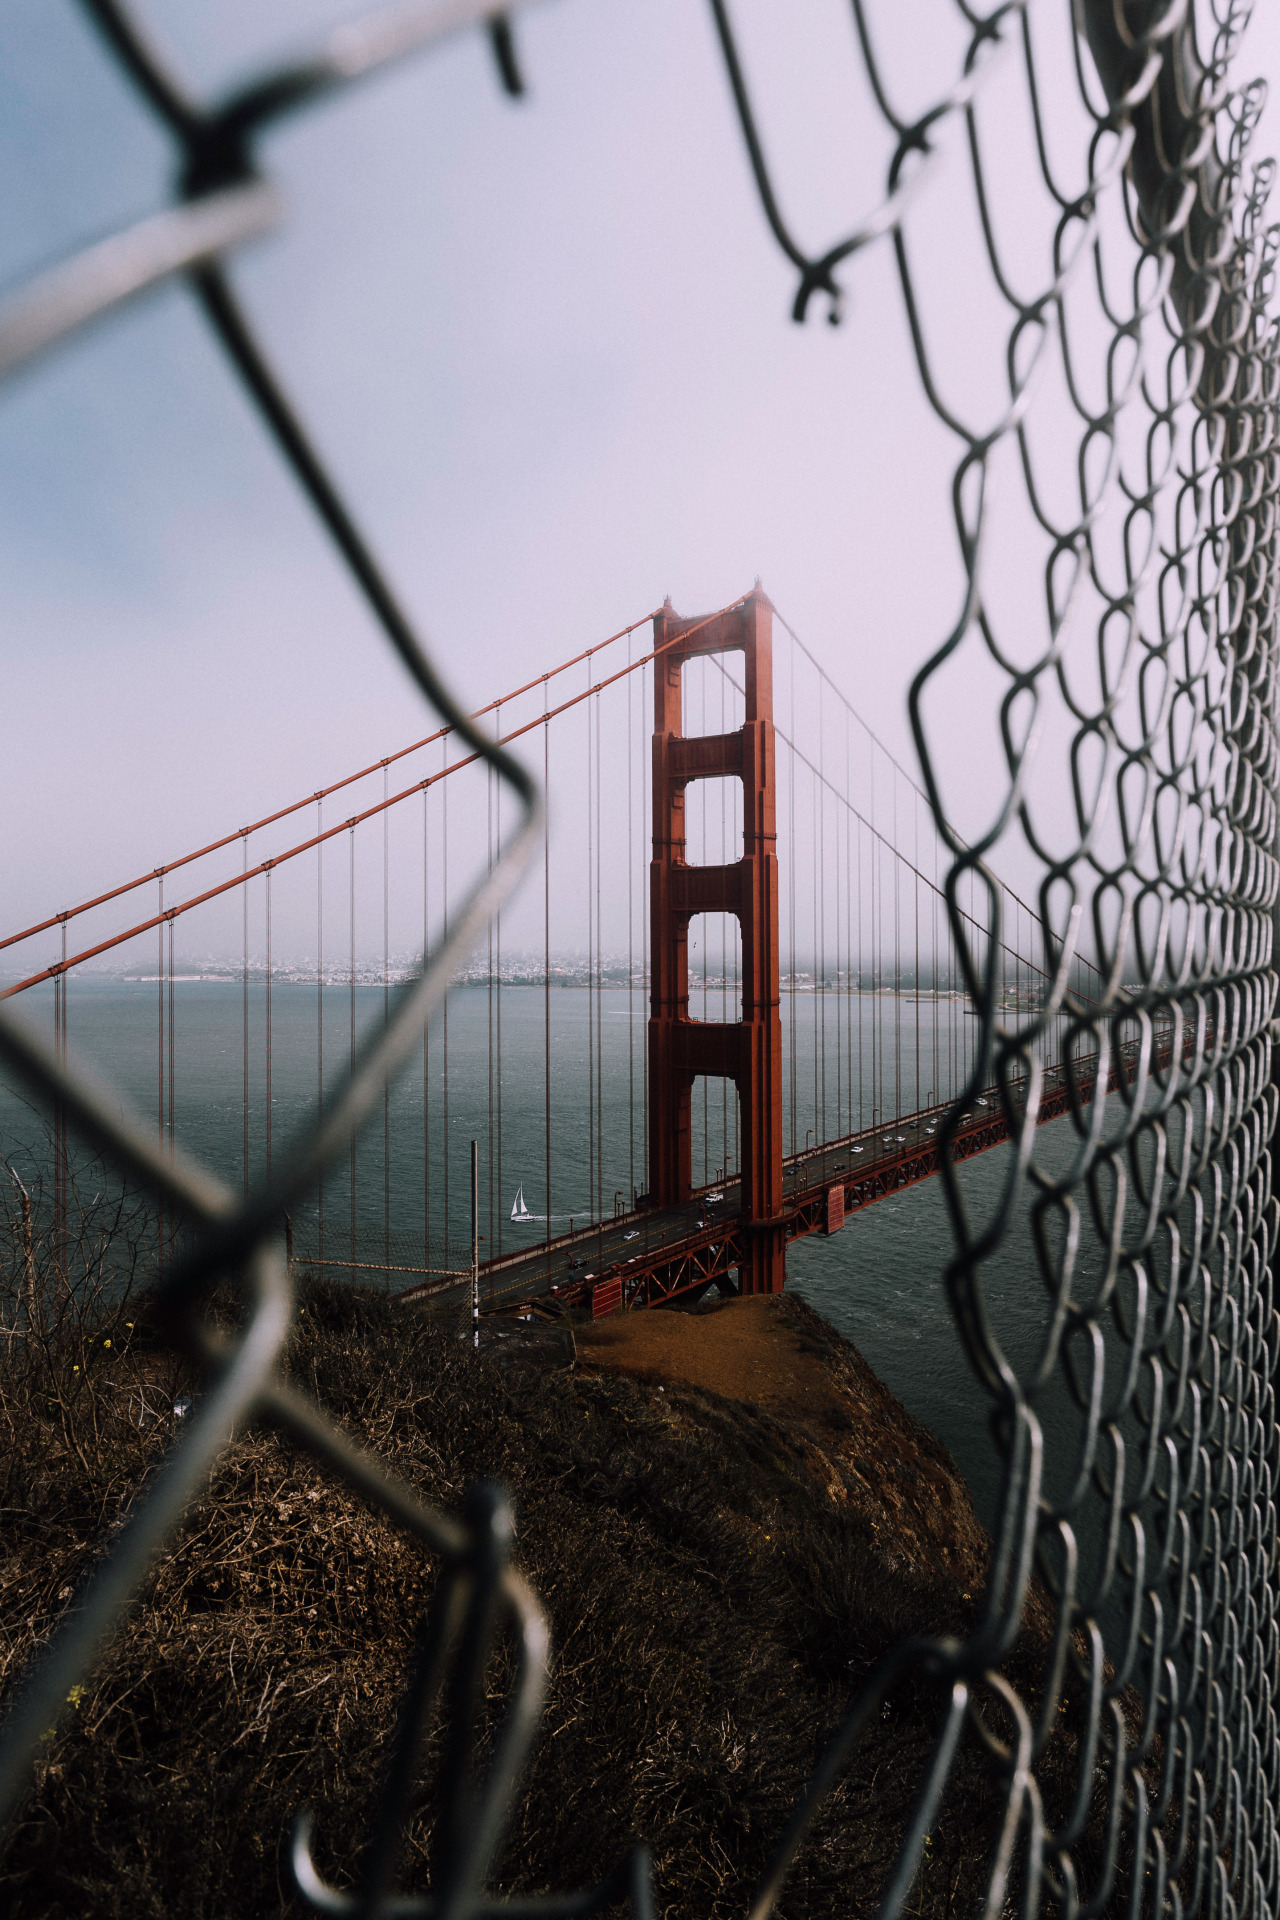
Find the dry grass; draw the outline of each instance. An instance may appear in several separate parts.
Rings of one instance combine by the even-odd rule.
[[[850,1418],[809,1431],[710,1393],[591,1373],[513,1341],[476,1359],[451,1327],[371,1296],[308,1284],[290,1363],[301,1382],[433,1502],[453,1507],[477,1474],[503,1479],[515,1498],[521,1560],[551,1613],[555,1667],[549,1709],[495,1883],[512,1892],[570,1888],[597,1881],[638,1838],[653,1846],[660,1913],[739,1916],[800,1787],[866,1671],[904,1634],[963,1634],[973,1622],[969,1522],[955,1558],[903,1554],[868,1499],[870,1375],[851,1349],[796,1301],[786,1309],[848,1398]],[[414,1635],[432,1586],[425,1556],[274,1435],[254,1435],[232,1454],[48,1749],[0,1872],[8,1912],[24,1916],[257,1916],[290,1909],[279,1846],[295,1809],[313,1804],[320,1866],[337,1883],[356,1873]],[[18,1445],[9,1477],[0,1605],[4,1685],[55,1620],[165,1437],[165,1424],[137,1426],[137,1394],[161,1385],[169,1407],[182,1390],[133,1312],[129,1345],[97,1352],[93,1443],[37,1392],[5,1414]],[[923,1686],[905,1686],[872,1726],[798,1863],[782,1905],[787,1915],[869,1914],[929,1756],[939,1705]],[[975,1741],[963,1747],[910,1912],[975,1912],[1004,1799],[999,1772]],[[944,1452],[897,1409],[899,1465],[918,1435],[919,1498],[937,1518],[940,1476],[972,1509]],[[431,1863],[431,1753],[405,1856],[410,1884],[425,1885]],[[1014,1662],[1015,1678],[1033,1690],[1044,1650],[1034,1629]],[[1059,1740],[1058,1786],[1065,1797],[1077,1738],[1071,1709]]]

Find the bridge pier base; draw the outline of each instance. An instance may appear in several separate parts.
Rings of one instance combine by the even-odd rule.
[[[739,1103],[741,1155],[741,1219],[748,1256],[738,1273],[743,1294],[781,1291],[785,1280],[783,1207],[782,1086],[775,780],[776,751],[772,713],[772,608],[759,586],[742,604],[706,621],[676,617],[668,602],[654,620],[653,860],[651,864],[651,1015],[649,1025],[649,1175],[651,1200],[658,1206],[680,1206],[692,1198],[690,1112],[694,1079],[700,1074],[734,1080]],[[742,1007],[738,1022],[716,1023],[690,1020],[688,997],[688,926],[696,913],[732,913],[739,921],[742,949]],[[685,857],[685,788],[695,779],[735,777],[743,784],[743,852],[740,861],[724,866],[689,866]],[[734,651],[743,654],[746,713],[743,728],[726,734],[689,737],[683,731],[681,668],[691,657]]]
[[[744,1295],[781,1292],[785,1282],[785,1227],[778,1225],[763,1225],[751,1229],[747,1236],[748,1262],[739,1268],[740,1292]]]

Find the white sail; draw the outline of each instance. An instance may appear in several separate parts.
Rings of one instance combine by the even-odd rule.
[[[511,1215],[512,1220],[528,1220],[532,1218],[528,1210],[523,1194],[522,1184],[518,1189],[513,1205]]]

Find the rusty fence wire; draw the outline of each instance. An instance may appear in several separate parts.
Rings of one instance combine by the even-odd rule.
[[[1277,350],[1267,166],[1248,156],[1262,95],[1234,81],[1249,7],[1233,0],[1013,0],[984,12],[960,0],[933,0],[939,46],[953,36],[953,77],[932,91],[885,52],[891,11],[850,0],[863,117],[885,136],[884,196],[835,245],[811,250],[794,236],[767,149],[750,20],[710,3],[767,224],[797,272],[796,319],[821,295],[834,319],[855,254],[876,240],[892,248],[924,402],[957,448],[951,474],[958,613],[911,685],[910,712],[929,802],[952,859],[947,899],[979,1032],[972,1081],[948,1123],[991,1081],[1000,1085],[1013,1141],[996,1205],[978,1206],[958,1167],[943,1170],[955,1247],[927,1313],[949,1309],[1001,1459],[1002,1489],[985,1610],[968,1643],[905,1643],[871,1676],[817,1767],[753,1903],[753,1920],[771,1912],[808,1826],[872,1716],[904,1684],[936,1694],[939,1732],[880,1910],[903,1913],[961,1741],[979,1743],[1003,1788],[1003,1819],[988,1866],[984,1913],[1270,1916],[1280,1910],[1275,1364],[1272,1027],[1275,999]],[[315,54],[209,107],[192,100],[117,0],[83,0],[110,51],[176,144],[181,192],[174,207],[84,252],[0,305],[0,374],[167,275],[182,274],[423,697],[514,793],[522,823],[291,1157],[245,1198],[158,1144],[93,1082],[0,1015],[0,1058],[68,1127],[193,1228],[158,1288],[176,1338],[202,1355],[207,1383],[197,1410],[0,1725],[0,1816],[20,1801],[37,1746],[219,1456],[251,1422],[273,1423],[443,1559],[360,1890],[340,1895],[319,1880],[301,1822],[291,1852],[296,1886],[320,1912],[578,1914],[619,1900],[650,1910],[643,1851],[594,1891],[503,1904],[484,1881],[537,1726],[548,1658],[545,1614],[510,1562],[511,1517],[498,1490],[478,1486],[459,1518],[431,1513],[282,1379],[278,1365],[292,1310],[279,1222],[367,1115],[536,843],[540,796],[452,701],[268,365],[225,276],[224,257],[281,217],[253,144],[272,122],[456,30],[488,33],[502,86],[521,87],[512,26],[479,0],[410,0],[336,31]],[[947,272],[983,292],[997,381],[958,380],[932,293],[931,195],[967,194],[968,224],[952,222]],[[422,1728],[439,1705],[447,1716],[442,1864],[429,1900],[397,1891],[395,1858]],[[1026,889],[1032,876],[1047,987],[1039,1006],[1009,1005],[999,992],[1001,878]],[[480,1779],[468,1732],[494,1633],[512,1629],[520,1655],[503,1725]],[[1033,1603],[1051,1617],[1050,1655],[1035,1697],[1023,1697],[1002,1668]],[[1035,1127],[1044,1072],[1089,1060],[1090,1088],[1054,1128]],[[958,759],[943,716],[984,702],[995,745],[977,776]],[[1050,1798],[1039,1776],[1072,1702],[1075,1791]],[[211,1332],[201,1309],[227,1276],[243,1290],[245,1321],[235,1338]],[[1004,1262],[1039,1309],[1014,1329],[995,1278]],[[1100,998],[1080,1001],[1069,985],[1080,955],[1101,971]],[[1101,1807],[1103,1846],[1080,1844]]]

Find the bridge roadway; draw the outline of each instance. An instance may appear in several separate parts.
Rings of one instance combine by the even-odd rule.
[[[598,1315],[627,1307],[650,1306],[717,1284],[725,1293],[737,1290],[733,1271],[744,1259],[737,1181],[702,1189],[681,1207],[660,1209],[644,1206],[576,1231],[483,1261],[479,1271],[481,1312],[557,1314],[560,1309],[585,1308]],[[940,1106],[791,1155],[784,1162],[784,1209],[781,1221],[788,1241],[813,1233],[836,1231],[846,1215],[932,1176],[939,1167],[938,1127],[947,1108]],[[953,1146],[953,1161],[963,1161],[1006,1142],[1010,1129],[996,1089],[991,1087],[963,1115]],[[1037,1125],[1066,1115],[1073,1098],[1059,1066],[1045,1071]],[[1139,1048],[1131,1043],[1109,1075],[1108,1091],[1136,1077]],[[456,1280],[438,1280],[404,1290],[399,1300],[423,1300],[458,1289]],[[1084,1105],[1092,1100],[1095,1077],[1078,1071],[1075,1096]],[[1168,1065],[1168,1039],[1156,1048],[1156,1070]]]

